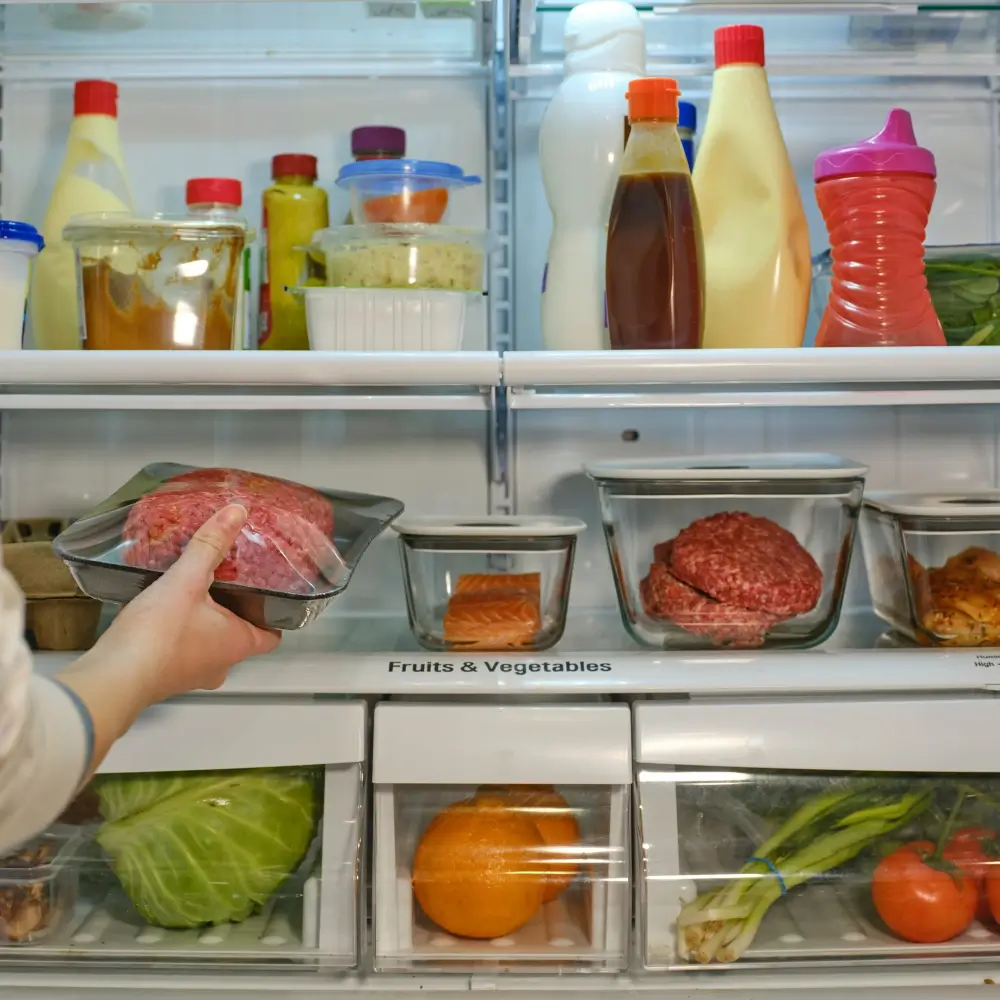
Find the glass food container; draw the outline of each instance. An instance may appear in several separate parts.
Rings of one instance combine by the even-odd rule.
[[[925,248],[925,271],[928,290],[949,346],[1000,346],[1000,244],[977,245],[929,246]],[[810,313],[820,318],[830,292],[832,258],[827,250],[813,258],[813,280]]]
[[[644,647],[686,650],[721,648],[809,648],[831,636],[839,617],[867,467],[851,461],[824,454],[786,454],[605,462],[592,464],[586,469],[598,486],[604,528],[624,627]]]
[[[0,945],[28,945],[39,941],[52,934],[65,919],[72,914],[76,900],[78,876],[73,863],[80,851],[84,839],[77,833],[58,834],[49,832],[42,834],[0,859]]]
[[[444,222],[448,210],[451,192],[481,183],[481,178],[465,174],[461,168],[449,163],[400,158],[371,160],[351,163],[342,167],[336,181],[338,187],[349,191],[351,202],[351,218],[359,223],[415,223],[438,224]]]
[[[536,651],[551,648],[561,637],[565,628],[576,539],[586,526],[579,519],[552,517],[486,517],[466,520],[438,517],[409,518],[392,526],[399,533],[409,621],[412,632],[422,647],[437,651],[506,650]]]
[[[951,495],[890,493],[866,496],[861,517],[861,537],[872,602],[876,614],[905,637],[924,645],[957,646],[1000,646],[1000,490]]]
[[[316,232],[309,254],[325,264],[327,285],[357,288],[389,288],[434,289],[456,291],[483,291],[484,258],[490,246],[489,235],[485,230],[463,229],[415,223],[334,227]]]
[[[63,238],[74,247],[81,307],[81,338],[85,350],[228,350],[238,346],[242,335],[239,325],[243,249],[254,237],[253,231],[239,222],[192,218],[136,218],[120,212],[75,217],[63,230]]]
[[[631,727],[627,705],[566,703],[556,705],[380,702],[374,715],[374,963],[376,971],[526,972],[556,974],[578,971],[614,972],[626,969],[631,906],[630,869]]]
[[[170,463],[157,463],[147,466],[101,505],[66,529],[52,543],[88,597],[125,605],[173,564],[193,534],[210,515],[228,503],[241,503],[248,511],[248,519],[229,554],[216,571],[210,594],[215,600],[249,622],[263,628],[294,630],[311,623],[350,583],[354,571],[371,542],[403,511],[403,504],[392,498],[312,488],[276,478],[236,469],[202,469]]]

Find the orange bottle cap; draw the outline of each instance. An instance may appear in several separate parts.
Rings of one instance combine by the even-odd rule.
[[[680,92],[676,79],[668,78],[643,78],[632,81],[626,94],[630,121],[657,119],[676,122],[678,117],[678,100]]]

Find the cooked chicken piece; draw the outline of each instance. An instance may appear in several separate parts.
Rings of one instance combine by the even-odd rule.
[[[921,625],[936,638],[927,640],[943,645],[967,646],[1000,644],[1000,555],[984,548],[972,547],[947,560],[944,566],[926,570],[914,560],[910,559],[910,574]]]

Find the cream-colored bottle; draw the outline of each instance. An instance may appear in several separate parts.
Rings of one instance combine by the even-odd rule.
[[[760,27],[739,24],[715,31],[716,66],[707,122],[698,150],[693,177],[702,230],[706,274],[706,298],[703,348],[773,348],[802,346],[807,318],[811,276],[810,251],[807,222],[799,190],[771,98],[764,63],[764,34]]]
[[[74,93],[74,118],[70,127],[65,157],[42,226],[45,248],[34,262],[28,315],[29,326],[35,347],[49,349],[74,349],[81,348],[76,271],[73,248],[62,240],[62,230],[72,216],[91,213],[134,211],[120,145],[117,118],[117,85],[108,81],[86,80],[76,82]]]

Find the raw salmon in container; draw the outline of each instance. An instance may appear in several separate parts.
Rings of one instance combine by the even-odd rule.
[[[576,538],[587,526],[574,518],[522,516],[514,517],[489,516],[466,520],[438,517],[408,518],[392,526],[399,533],[409,621],[412,632],[422,646],[434,651],[537,651],[551,648],[561,637],[565,627]]]
[[[256,626],[290,631],[308,625],[349,583],[357,565],[369,545],[403,510],[403,503],[390,498],[314,488],[253,472],[227,468],[198,468],[170,463],[156,463],[145,467],[109,499],[61,533],[52,544],[86,594],[98,600],[125,605],[175,562],[195,532],[217,511],[231,502],[245,506],[249,516],[229,553],[217,569],[210,594],[220,604]]]

